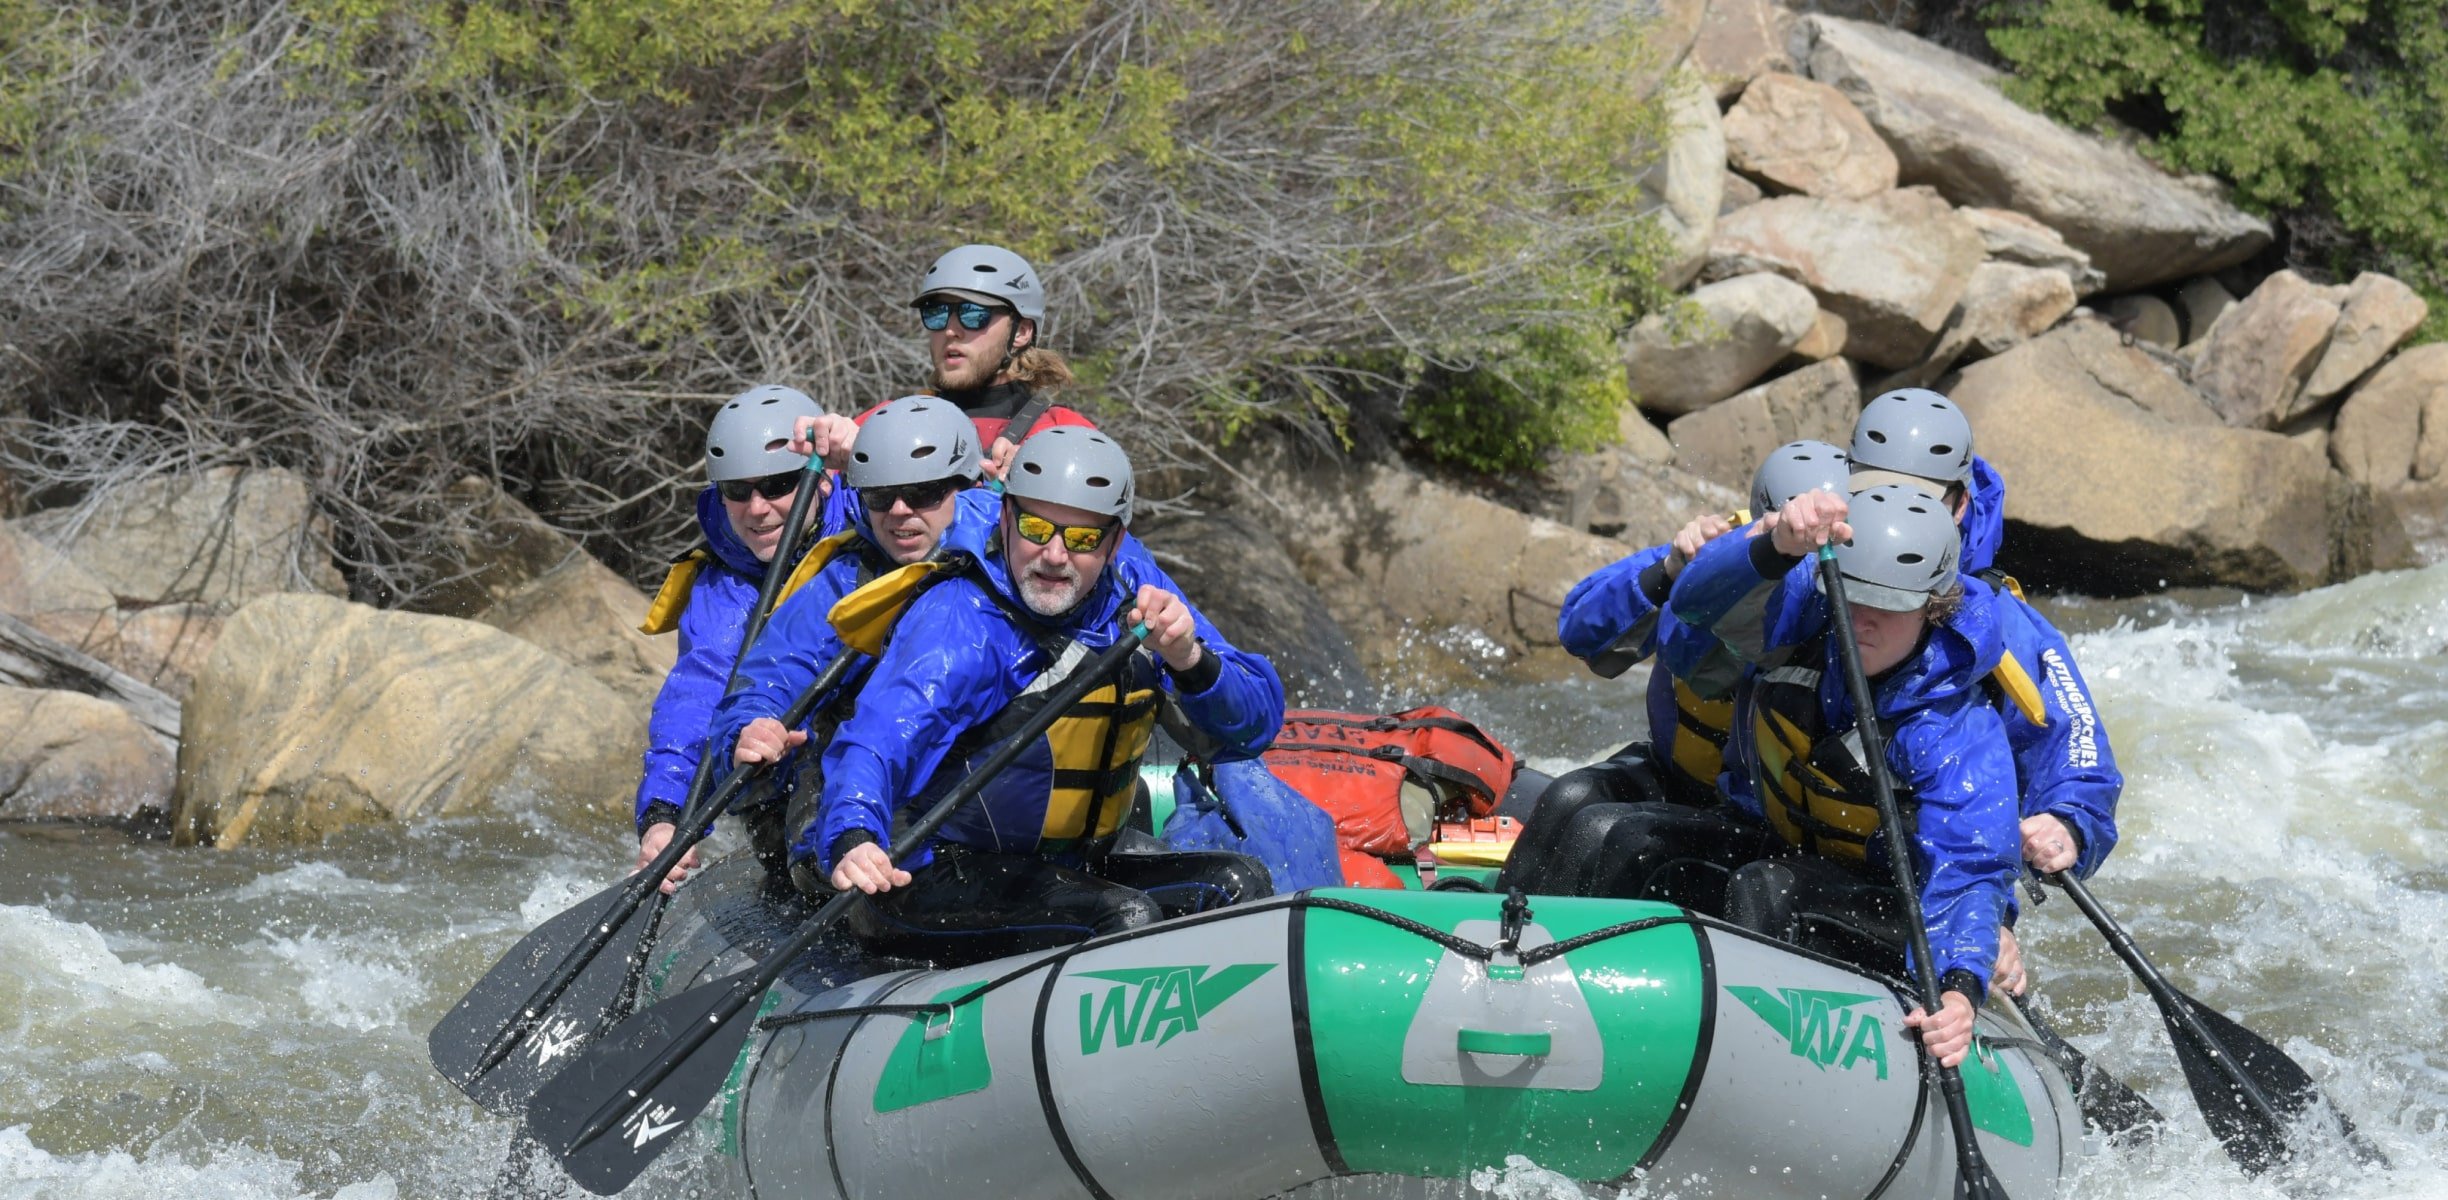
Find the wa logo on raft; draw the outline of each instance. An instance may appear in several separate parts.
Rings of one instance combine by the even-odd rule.
[[[1152,1043],[1161,1045],[1184,1033],[1197,1032],[1201,1021],[1277,964],[1267,963],[1223,966],[1160,966],[1083,972],[1077,977],[1110,981],[1114,984],[1100,995],[1092,990],[1079,997],[1081,1054],[1092,1055],[1110,1046],[1117,1048]]]
[[[1879,1021],[1867,1013],[1856,1013],[1855,1006],[1880,1001],[1878,996],[1803,989],[1785,988],[1773,994],[1764,989],[1747,986],[1727,986],[1727,991],[1788,1040],[1790,1052],[1822,1068],[1850,1069],[1865,1060],[1875,1062],[1877,1079],[1888,1078],[1886,1034]]]

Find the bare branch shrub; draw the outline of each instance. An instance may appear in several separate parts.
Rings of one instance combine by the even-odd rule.
[[[631,6],[466,5],[430,0],[125,0],[55,10],[23,135],[29,152],[0,188],[0,465],[40,502],[69,502],[110,481],[225,464],[280,465],[306,477],[360,598],[401,603],[459,566],[434,518],[442,489],[467,472],[494,478],[619,568],[640,575],[690,539],[702,425],[720,399],[761,380],[789,383],[846,412],[920,386],[924,350],[905,305],[928,261],[960,240],[998,240],[1034,257],[1053,291],[1048,335],[1082,370],[1075,396],[1152,466],[1210,470],[1216,438],[1255,422],[1289,420],[1331,440],[1352,396],[1475,373],[1529,396],[1579,404],[1621,393],[1606,343],[1654,284],[1655,250],[1632,181],[1658,131],[1655,108],[1627,87],[1643,51],[1629,5],[1556,0],[1347,3],[1035,0],[999,5],[698,0],[639,17]],[[1560,329],[1594,351],[1531,371],[1506,357]],[[0,39],[0,69],[32,52]]]

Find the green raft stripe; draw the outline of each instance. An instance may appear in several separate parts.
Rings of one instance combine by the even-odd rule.
[[[1603,1075],[1591,1090],[1411,1083],[1404,1078],[1404,1042],[1444,953],[1442,947],[1379,921],[1330,909],[1306,911],[1304,985],[1318,1089],[1339,1154],[1350,1171],[1457,1178],[1478,1167],[1501,1167],[1508,1154],[1525,1154],[1547,1168],[1581,1180],[1612,1180],[1628,1173],[1666,1130],[1694,1068],[1707,1001],[1697,936],[1688,924],[1671,924],[1603,941],[1565,955],[1604,1047]],[[1322,893],[1356,901],[1450,932],[1467,920],[1498,920],[1501,897],[1471,893],[1344,890]],[[1531,921],[1559,940],[1629,920],[1677,912],[1664,904],[1539,897]],[[1490,1053],[1530,1054],[1517,1030]],[[1466,1042],[1490,1031],[1468,1030],[1456,1050],[1481,1049]],[[1563,1055],[1587,1052],[1568,1042],[1550,1048]]]

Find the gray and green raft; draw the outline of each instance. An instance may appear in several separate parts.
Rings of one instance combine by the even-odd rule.
[[[1353,1174],[1455,1180],[1518,1155],[1579,1181],[1646,1183],[1681,1197],[1935,1197],[1951,1192],[1956,1161],[1947,1124],[1900,1019],[1910,1006],[1890,983],[1652,903],[1535,897],[1507,953],[1501,897],[1467,892],[1331,891],[1272,900],[1054,951],[949,971],[901,969],[822,949],[767,995],[759,1029],[706,1120],[757,1197],[1262,1197]],[[1963,1073],[1983,1153],[2016,1200],[2053,1195],[2080,1141],[2081,1119],[2066,1078],[2024,1027],[1987,1012]],[[659,938],[648,988],[662,996],[746,966],[805,913],[740,855],[682,888]]]

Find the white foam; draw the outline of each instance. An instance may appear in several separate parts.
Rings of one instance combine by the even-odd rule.
[[[353,878],[340,866],[327,862],[311,861],[296,864],[279,871],[261,876],[225,894],[225,899],[243,901],[270,899],[293,895],[324,897],[402,894],[410,890],[409,885]]]
[[[122,962],[93,927],[59,919],[42,907],[0,905],[0,959],[11,966],[0,978],[0,997],[13,997],[19,1009],[29,1021],[39,1014],[51,1022],[87,1013],[108,1013],[151,1024],[177,1025],[227,1021],[250,1024],[261,1016],[261,1006],[211,987],[196,973],[172,963],[146,964]]]
[[[397,1023],[401,1010],[422,1001],[426,990],[420,976],[396,942],[360,937],[328,937],[312,931],[295,938],[267,932],[263,948],[303,977],[295,991],[308,1016],[321,1023],[361,1033]]]
[[[201,1163],[169,1152],[138,1157],[124,1151],[55,1155],[33,1145],[24,1125],[0,1129],[0,1200],[158,1200],[166,1195],[186,1200],[325,1200],[321,1194],[300,1186],[298,1164],[242,1145],[217,1145]],[[388,1174],[340,1187],[328,1200],[398,1200],[398,1187]]]

